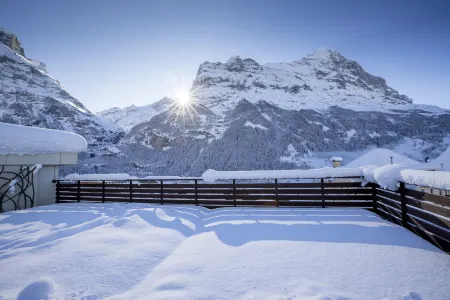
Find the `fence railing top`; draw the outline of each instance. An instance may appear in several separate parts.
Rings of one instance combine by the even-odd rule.
[[[79,181],[82,182],[103,182],[101,181],[110,182],[121,182],[140,181],[138,182],[147,181],[190,181],[196,180],[199,181],[204,181],[202,177],[191,177],[187,178],[175,178],[171,179],[167,178],[150,178],[152,179],[145,178],[123,179],[73,179],[75,180],[69,179],[60,179],[52,180],[53,183],[60,182],[75,182]],[[235,180],[236,181],[264,181],[287,180],[309,180],[332,179],[353,179],[360,180],[364,177],[348,176],[344,176],[342,177],[328,177],[318,178],[314,177],[308,178],[285,178],[263,179],[256,178],[254,179],[229,179],[219,180],[216,182],[231,181]]]

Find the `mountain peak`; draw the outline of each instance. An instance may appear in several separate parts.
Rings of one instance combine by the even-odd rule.
[[[25,57],[24,49],[22,48],[17,36],[12,33],[7,31],[2,28],[0,28],[0,43],[4,44],[14,51]]]
[[[348,61],[341,53],[336,50],[328,48],[322,47],[324,48],[319,48],[314,51],[313,53],[309,54],[299,61],[305,62],[310,61],[329,62],[337,64],[346,61]]]

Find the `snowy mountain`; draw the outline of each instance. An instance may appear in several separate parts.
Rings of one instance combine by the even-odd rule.
[[[142,106],[138,107],[134,105],[129,106],[122,109],[117,107],[101,111],[96,114],[98,117],[112,121],[121,127],[125,132],[129,132],[133,127],[139,124],[150,121],[153,117],[167,110],[173,104],[174,100],[166,97],[159,101],[146,106]]]
[[[0,75],[0,122],[62,130],[78,133],[87,139],[91,147],[104,146],[116,143],[124,135],[123,130],[115,124],[105,127],[105,123],[88,110],[82,103],[68,93],[61,84],[47,73],[45,64],[25,57],[23,49],[15,36],[0,29]]]
[[[436,157],[450,144],[450,112],[438,107],[414,104],[410,98],[389,87],[384,79],[367,73],[359,64],[344,57],[335,50],[321,49],[296,62],[261,65],[251,59],[231,58],[225,63],[202,63],[191,88],[192,102],[185,109],[187,113],[179,116],[176,106],[154,116],[154,110],[146,117],[150,120],[133,127],[119,143],[119,147],[136,165],[134,172],[150,172],[168,175],[198,175],[208,168],[214,168],[218,170],[279,169],[321,167],[328,164],[329,157],[335,155],[342,156],[345,164],[377,146],[390,148],[401,154],[417,160]],[[134,117],[121,110],[113,113],[121,116],[119,124],[129,122],[124,120]],[[99,161],[92,160],[98,165]]]
[[[338,52],[328,49],[320,49],[302,59],[291,63],[274,63],[262,65],[251,59],[242,59],[238,56],[230,58],[226,63],[214,63],[206,62],[201,64],[192,88],[199,103],[211,109],[216,113],[221,114],[235,107],[238,102],[243,99],[253,103],[263,100],[284,109],[291,110],[309,109],[323,110],[333,106],[360,111],[389,111],[393,109],[400,109],[405,110],[420,109],[428,111],[441,111],[437,108],[421,105],[413,105],[411,99],[388,86],[384,79],[367,73],[359,64],[344,57]]]
[[[295,62],[262,65],[251,59],[236,56],[223,63],[201,63],[191,89],[191,102],[184,106],[169,98],[141,107],[112,108],[94,115],[79,101],[68,93],[57,80],[49,76],[45,64],[25,57],[19,41],[9,33],[5,33],[0,44],[0,122],[28,125],[70,131],[83,135],[88,140],[89,148],[80,155],[80,164],[66,169],[62,173],[126,172],[135,175],[199,175],[209,168],[220,170],[283,169],[321,167],[329,163],[329,156],[344,157],[344,165],[369,150],[383,146],[415,160],[438,157],[450,144],[450,112],[438,107],[414,104],[410,98],[389,87],[383,78],[371,75],[357,63],[346,58],[336,51],[321,49]]]

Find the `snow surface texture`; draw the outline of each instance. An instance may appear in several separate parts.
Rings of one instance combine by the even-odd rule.
[[[15,125],[4,123],[0,123],[0,154],[5,155],[9,154],[26,155],[57,153],[78,153],[87,148],[87,142],[85,138],[77,134],[63,131],[46,129],[34,127]]]
[[[403,228],[383,220],[371,212],[360,209],[224,208],[212,210],[191,206],[154,206],[143,204],[99,204],[76,203],[54,205],[0,214],[0,298],[5,299],[196,299],[353,299],[448,300],[448,279],[450,275],[450,257],[429,243]]]

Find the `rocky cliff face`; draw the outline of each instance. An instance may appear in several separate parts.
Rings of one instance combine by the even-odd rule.
[[[25,53],[23,48],[22,48],[17,36],[9,32],[8,32],[2,28],[0,28],[0,43],[2,43],[7,46],[12,50],[16,52],[25,57]]]
[[[23,56],[23,49],[20,51],[9,48],[8,44],[0,43],[0,122],[55,129],[75,132],[86,137],[91,147],[104,146],[118,142],[124,133],[118,126],[107,127],[79,101],[68,93],[58,81],[48,75],[43,64],[37,61],[28,59]],[[16,45],[21,45],[18,41]]]

